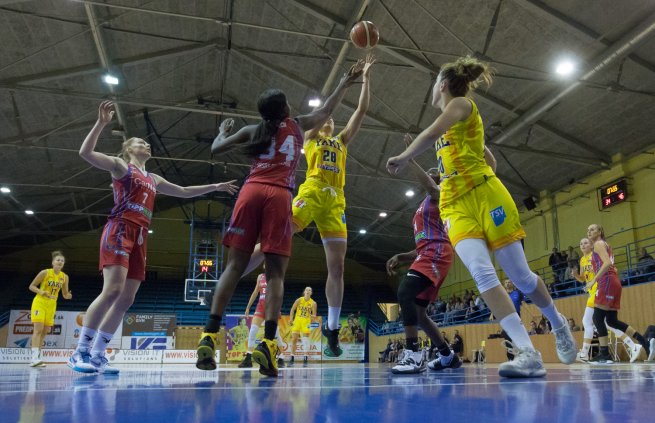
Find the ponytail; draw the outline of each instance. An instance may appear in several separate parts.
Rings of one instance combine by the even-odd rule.
[[[441,67],[440,74],[442,80],[448,81],[448,89],[452,96],[457,97],[462,97],[467,95],[472,90],[476,88],[481,81],[489,87],[492,82],[492,70],[489,65],[471,56],[458,58],[455,62],[445,64]]]
[[[245,154],[253,158],[258,156],[267,152],[274,140],[281,122],[288,117],[288,107],[285,94],[281,90],[275,89],[270,89],[263,92],[258,99],[258,109],[263,120],[258,124],[254,135],[250,142],[245,145],[244,150]]]

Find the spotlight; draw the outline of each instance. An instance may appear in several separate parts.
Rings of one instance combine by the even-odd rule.
[[[321,99],[317,98],[313,98],[309,100],[308,105],[311,107],[318,107],[322,104]]]
[[[557,74],[564,76],[570,75],[574,70],[575,68],[573,63],[569,61],[563,61],[558,64],[557,65],[555,70]]]
[[[152,230],[148,230],[148,234],[152,234],[155,232]]]
[[[413,190],[409,190],[407,191],[406,191],[405,195],[410,198],[414,196],[415,194]]]
[[[389,215],[385,212],[380,212],[379,215],[379,217],[384,218],[388,216]]]
[[[11,193],[11,189],[7,187],[4,186],[0,188],[0,192],[4,193],[5,194]]]
[[[361,234],[365,234],[367,233],[366,229],[360,229],[359,232]]]
[[[29,209],[27,210],[25,210],[25,214],[30,215],[34,215],[34,211],[33,211]]]
[[[119,83],[119,79],[116,77],[110,74],[106,74],[103,78],[104,82],[110,85],[118,85]]]

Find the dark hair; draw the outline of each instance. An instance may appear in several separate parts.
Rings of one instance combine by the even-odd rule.
[[[470,56],[458,58],[455,62],[445,64],[442,66],[439,74],[443,80],[448,81],[448,88],[450,93],[455,97],[461,97],[466,96],[469,92],[477,87],[480,76],[487,86],[490,86],[492,82],[492,71],[488,65]]]
[[[245,154],[254,158],[266,152],[272,143],[281,122],[288,117],[288,112],[286,96],[280,89],[270,89],[265,91],[260,95],[257,103],[259,112],[263,120],[257,126],[256,132],[251,140],[244,148]]]

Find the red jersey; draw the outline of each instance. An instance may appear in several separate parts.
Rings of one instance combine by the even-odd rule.
[[[295,119],[287,118],[280,123],[276,134],[267,153],[259,155],[252,166],[246,182],[255,182],[284,187],[293,190],[295,187],[295,173],[301,153],[304,138],[300,128]]]
[[[617,268],[614,265],[614,257],[612,249],[605,241],[604,244],[609,256],[611,265],[605,273],[601,277],[601,279],[606,280],[610,277],[614,277],[618,278]],[[591,257],[593,271],[595,275],[604,263],[601,258],[596,252],[592,252],[592,259]]]
[[[152,216],[156,191],[156,183],[152,175],[148,173],[144,173],[132,164],[128,164],[127,174],[120,179],[114,179],[112,183],[115,204],[109,216],[109,219],[119,219],[131,222],[144,228],[148,229]]]
[[[264,302],[266,298],[267,285],[267,281],[265,275],[266,274],[260,274],[257,279],[259,286],[259,302]]]
[[[443,221],[441,221],[438,203],[433,203],[430,196],[426,196],[420,206],[415,213],[413,221],[414,235],[416,246],[416,251],[419,252],[431,244],[437,242],[443,242],[450,243]]]

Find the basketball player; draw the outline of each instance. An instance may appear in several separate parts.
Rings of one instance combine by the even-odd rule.
[[[248,345],[246,355],[238,367],[241,368],[248,368],[252,367],[252,354],[254,350],[259,329],[264,320],[265,306],[265,300],[267,288],[267,283],[265,274],[263,273],[258,275],[254,291],[249,299],[245,312],[245,318],[249,316],[250,309],[256,297],[259,297],[254,315],[252,319],[248,337]],[[276,335],[278,343],[278,350],[281,345],[281,338],[278,327]],[[284,361],[280,358],[278,358],[278,367],[284,367]]]
[[[573,276],[580,282],[585,283],[585,288],[589,293],[582,321],[584,330],[583,345],[578,357],[580,361],[587,362],[589,359],[589,354],[594,330],[593,317],[595,301],[595,296],[597,288],[597,283],[594,283],[591,287],[587,288],[587,284],[591,283],[595,275],[593,270],[592,259],[592,246],[591,241],[587,238],[582,238],[580,242],[580,248],[582,255],[579,261],[581,274],[575,269]],[[622,341],[628,348],[630,356],[630,362],[636,361],[642,350],[642,346],[637,344],[622,331],[618,329],[608,326],[608,329],[615,333],[616,337]]]
[[[229,249],[226,267],[219,280],[213,300],[208,321],[199,343],[197,367],[203,370],[212,370],[216,368],[214,353],[223,312],[247,266],[256,243],[260,238],[261,250],[265,256],[265,271],[268,284],[266,297],[265,328],[264,339],[254,351],[252,357],[260,366],[259,373],[274,377],[278,375],[276,357],[278,348],[274,340],[283,296],[283,281],[291,250],[291,205],[292,191],[295,185],[295,174],[303,142],[302,130],[309,130],[327,119],[343,97],[346,90],[362,72],[363,62],[357,62],[342,78],[335,90],[322,107],[307,115],[302,115],[293,119],[289,117],[289,108],[284,93],[278,90],[267,90],[259,97],[258,106],[262,119],[258,125],[248,125],[232,135],[228,135],[233,125],[233,120],[229,119],[223,122],[212,146],[212,153],[225,151],[239,144],[246,144],[246,153],[255,160],[249,175],[239,195],[223,242]]]
[[[591,262],[593,269],[594,275],[591,281],[587,283],[587,290],[597,283],[594,303],[593,322],[597,330],[600,347],[600,353],[589,361],[598,364],[612,363],[609,353],[607,327],[615,328],[638,341],[646,352],[647,357],[650,353],[649,344],[640,333],[630,326],[618,319],[622,288],[614,262],[613,251],[606,241],[603,228],[597,224],[591,224],[587,230],[587,236],[593,247]],[[641,350],[640,348],[631,353],[631,362],[636,360]],[[633,354],[637,355],[634,359]]]
[[[439,289],[446,277],[453,261],[453,250],[440,217],[438,206],[439,198],[438,180],[439,176],[437,169],[430,169],[427,174],[413,159],[410,163],[416,177],[427,194],[415,214],[413,220],[414,236],[416,248],[409,252],[395,255],[387,261],[386,266],[389,275],[395,275],[398,265],[412,262],[411,266],[398,289],[398,299],[401,309],[406,339],[406,347],[396,366],[392,367],[392,373],[399,374],[421,373],[426,370],[425,360],[419,345],[418,326],[422,328],[441,355],[427,365],[433,370],[442,370],[446,368],[458,368],[462,364],[458,356],[452,352],[449,346],[444,340],[437,325],[427,314],[427,306],[437,298]],[[408,146],[412,139],[407,134],[405,139]]]
[[[557,352],[561,361],[568,364],[575,361],[577,353],[574,340],[567,325],[567,320],[557,310],[544,283],[528,266],[521,243],[525,236],[514,201],[505,187],[495,175],[488,149],[484,145],[484,128],[477,106],[469,96],[481,77],[488,85],[491,81],[491,73],[487,65],[470,56],[442,66],[433,90],[432,105],[441,109],[442,113],[433,124],[423,131],[403,153],[388,160],[387,168],[391,174],[396,174],[407,166],[409,161],[430,147],[436,140],[437,162],[441,181],[440,212],[450,239],[458,255],[471,273],[484,300],[514,343],[515,360],[499,365],[499,375],[506,377],[540,377],[546,373],[540,353],[535,350],[528,334],[506,292],[501,285],[491,260],[489,250],[494,250],[496,258],[507,275],[519,289],[528,295],[550,321],[556,336]]]
[[[370,88],[369,75],[371,66],[375,63],[375,58],[369,54],[363,63],[362,86],[358,106],[343,130],[334,136],[334,122],[331,117],[305,133],[305,140],[303,146],[308,165],[305,182],[299,187],[298,195],[293,199],[293,233],[303,230],[314,220],[321,236],[326,256],[328,274],[326,284],[326,295],[328,303],[328,317],[322,329],[323,335],[327,338],[328,346],[324,352],[327,356],[336,357],[343,353],[339,345],[339,318],[343,299],[344,283],[343,277],[347,240],[347,229],[345,215],[346,204],[343,188],[345,184],[346,162],[349,144],[353,141],[362,123],[369,106]],[[258,247],[246,272],[247,274],[262,262],[262,256]]]
[[[225,183],[184,187],[171,183],[159,176],[146,171],[145,166],[151,155],[150,145],[144,139],[132,138],[124,141],[118,158],[95,151],[98,139],[103,129],[112,119],[114,113],[111,101],[105,101],[100,104],[98,120],[84,141],[79,152],[80,156],[94,167],[110,172],[114,194],[114,205],[101,236],[99,268],[103,274],[104,282],[102,292],[91,304],[86,312],[78,346],[68,363],[73,370],[86,373],[118,373],[118,369],[109,365],[105,355],[105,350],[125,313],[132,304],[145,275],[147,237],[157,191],[174,197],[189,198],[217,191],[223,191],[233,194],[237,189],[233,181]]]
[[[291,308],[290,313],[290,321],[292,325],[292,340],[290,365],[294,365],[297,348],[297,343],[300,335],[302,332],[302,338],[303,350],[305,354],[303,362],[306,366],[308,362],[308,354],[310,345],[309,340],[310,330],[311,332],[310,324],[316,319],[317,313],[317,304],[311,297],[313,291],[311,287],[306,287],[303,292],[303,296],[296,299]]]
[[[69,300],[72,298],[72,294],[68,287],[69,281],[69,277],[62,270],[65,263],[65,258],[61,251],[52,251],[52,268],[41,270],[31,283],[28,289],[36,294],[33,300],[30,314],[33,327],[33,332],[31,340],[32,352],[31,367],[45,367],[41,355],[41,349],[45,336],[54,324],[54,319],[59,291],[62,290],[62,297]]]

